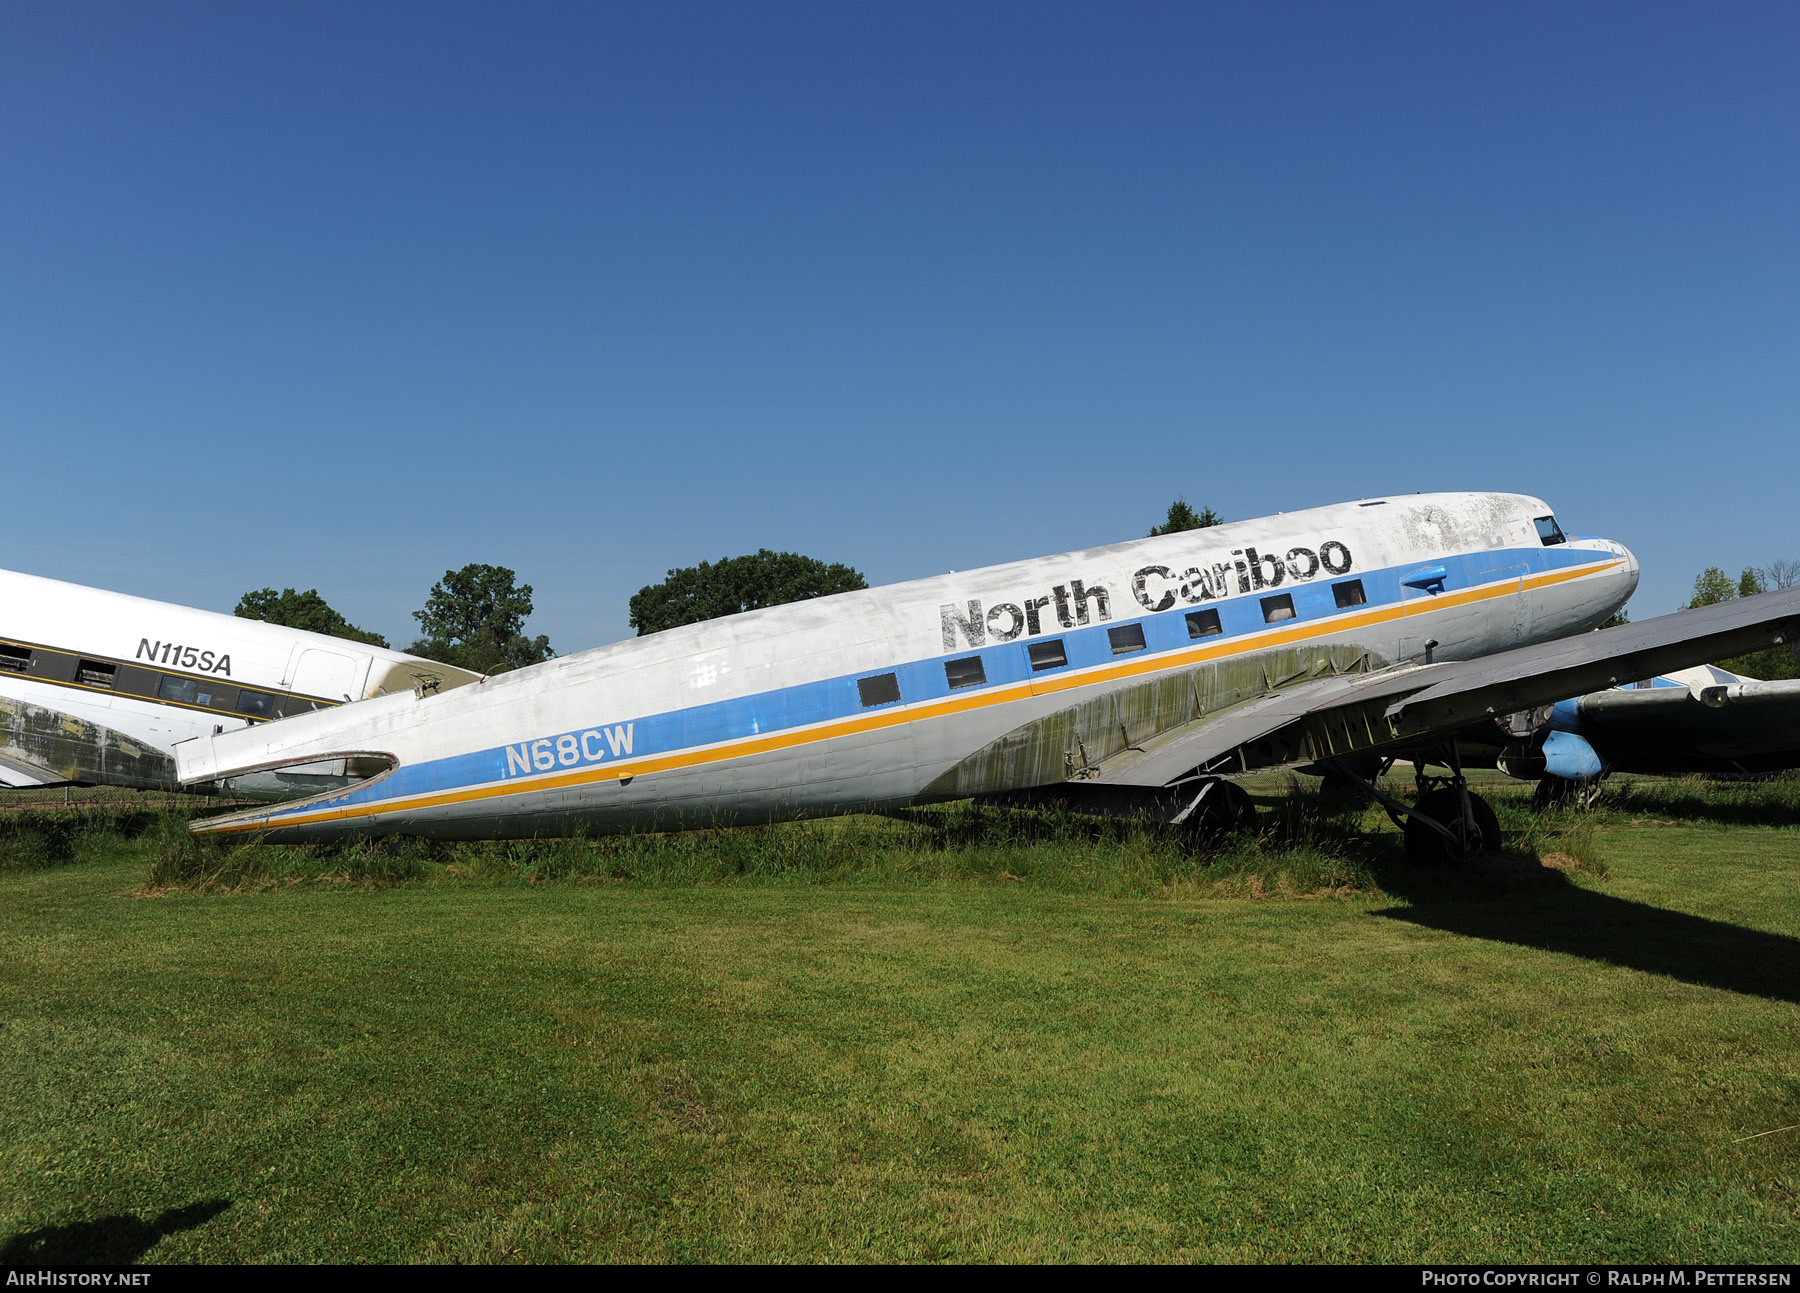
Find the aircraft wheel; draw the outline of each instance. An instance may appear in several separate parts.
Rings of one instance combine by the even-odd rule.
[[[1199,839],[1216,839],[1253,825],[1255,817],[1254,806],[1248,793],[1234,783],[1222,779],[1217,781],[1188,820],[1188,826],[1193,836]]]
[[[1461,849],[1424,823],[1409,816],[1403,829],[1404,845],[1407,859],[1417,865],[1432,866],[1468,860],[1499,847],[1501,838],[1497,817],[1490,805],[1479,796],[1472,793],[1468,797],[1476,835]],[[1416,806],[1420,812],[1459,833],[1460,795],[1453,787],[1433,791],[1422,797]]]

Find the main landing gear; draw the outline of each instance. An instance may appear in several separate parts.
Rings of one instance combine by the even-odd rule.
[[[1406,858],[1417,865],[1432,866],[1469,861],[1486,851],[1498,849],[1501,837],[1497,817],[1489,803],[1468,788],[1455,742],[1450,742],[1433,761],[1450,769],[1450,776],[1428,775],[1424,757],[1415,759],[1416,802],[1410,806],[1340,764],[1332,765],[1335,771],[1381,803],[1396,826],[1402,829]]]

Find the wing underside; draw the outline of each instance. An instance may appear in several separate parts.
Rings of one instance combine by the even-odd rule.
[[[1369,755],[1399,755],[1431,748],[1474,724],[1553,704],[1561,699],[1775,644],[1800,644],[1800,593],[1799,587],[1459,662],[1385,668],[1346,649],[1318,648],[1306,668],[1270,671],[1263,663],[1264,687],[1225,689],[1227,703],[1210,707],[1179,697],[1147,737],[1088,752],[1070,758],[1056,779],[1142,787],[1169,787],[1197,775]],[[1034,724],[1039,728],[1059,721],[1072,732],[1101,729],[1094,702]]]

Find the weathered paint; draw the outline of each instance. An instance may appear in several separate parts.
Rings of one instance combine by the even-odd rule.
[[[1539,500],[1512,495],[1437,495],[1345,504],[769,608],[584,652],[439,697],[386,697],[348,711],[301,716],[262,730],[193,741],[177,751],[184,778],[199,780],[356,750],[393,759],[391,773],[342,794],[205,823],[206,831],[271,830],[280,838],[321,838],[362,831],[454,836],[515,836],[783,818],[948,797],[978,786],[997,790],[1077,776],[1130,745],[1249,703],[1246,698],[1420,655],[1429,641],[1441,660],[1465,659],[1516,641],[1516,600],[1528,599],[1534,640],[1575,632],[1603,621],[1635,587],[1636,564],[1622,547],[1600,540],[1543,546],[1532,522],[1551,510]],[[583,737],[628,723],[636,735],[631,754],[588,759]],[[1403,588],[1401,575],[1429,563],[1446,567],[1442,593]],[[976,653],[982,661],[982,684],[952,688],[947,664]],[[1186,618],[1200,602],[1220,616],[1222,634],[1196,637]],[[1034,671],[1028,649],[1055,639],[1063,665]],[[1294,617],[1277,620],[1261,607],[1279,580]],[[860,685],[889,674],[901,698],[865,708],[861,698],[893,691]],[[1141,627],[1143,646],[1114,644],[1110,631],[1124,622]],[[1362,600],[1337,598],[1338,580],[1358,580]],[[1229,570],[1229,595],[1219,596],[1220,565]]]
[[[18,765],[23,771],[39,774],[39,784],[104,784],[142,789],[181,790],[173,757],[165,750],[136,742],[111,728],[76,717],[65,712],[0,696],[0,762]]]

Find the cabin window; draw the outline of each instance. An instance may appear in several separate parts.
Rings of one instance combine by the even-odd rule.
[[[1219,612],[1214,608],[1187,613],[1186,620],[1190,639],[1221,635],[1222,627]]]
[[[1274,623],[1296,619],[1292,596],[1287,593],[1260,599],[1265,623]]]
[[[157,694],[161,699],[176,703],[194,704],[198,684],[195,679],[166,675],[160,681]]]
[[[1142,623],[1130,623],[1109,628],[1109,638],[1112,654],[1117,655],[1131,653],[1146,649],[1146,641]]]
[[[1335,601],[1338,608],[1347,608],[1366,604],[1366,596],[1361,579],[1332,584]]]
[[[1553,515],[1536,518],[1534,522],[1537,531],[1544,546],[1562,545],[1566,540]]]
[[[253,718],[268,718],[273,715],[275,698],[269,694],[246,689],[240,692],[236,706],[237,713]]]
[[[113,689],[116,676],[116,665],[111,663],[80,659],[77,666],[75,682],[79,685],[103,689]]]
[[[945,668],[948,685],[953,690],[984,685],[986,681],[983,662],[981,656],[972,656],[946,661]]]
[[[0,672],[22,674],[27,672],[31,655],[29,648],[0,644]]]
[[[901,698],[896,673],[889,672],[859,679],[858,688],[862,706],[865,708],[898,702]]]
[[[1029,656],[1032,670],[1036,672],[1066,666],[1067,660],[1063,639],[1054,639],[1048,641],[1033,643],[1029,645]]]

